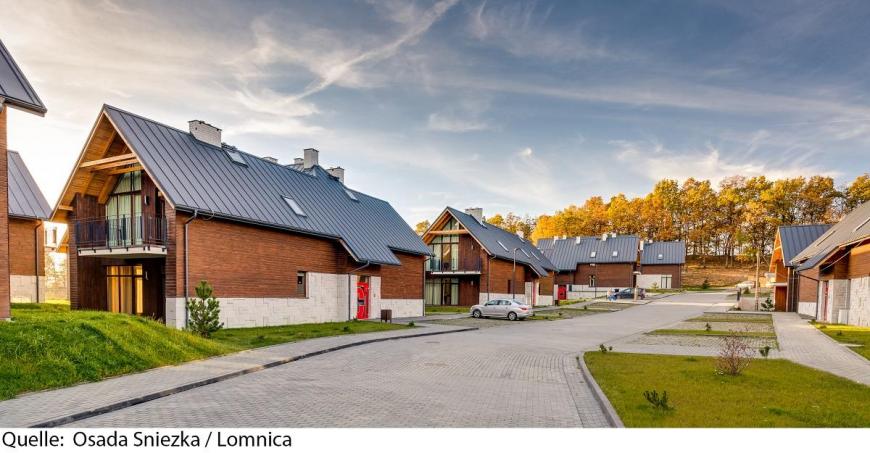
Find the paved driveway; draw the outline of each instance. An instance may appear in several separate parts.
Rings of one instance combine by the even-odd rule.
[[[605,419],[577,368],[575,358],[582,350],[597,349],[597,345],[694,316],[718,303],[727,304],[723,295],[711,294],[676,295],[656,302],[618,312],[551,322],[516,322],[477,331],[375,344],[334,352],[196,389],[78,422],[77,426],[106,427],[135,426],[306,427],[551,427],[606,426]]]

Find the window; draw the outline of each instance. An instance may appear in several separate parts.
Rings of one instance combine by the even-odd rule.
[[[296,293],[297,297],[303,298],[307,298],[307,273],[301,271],[297,272]]]
[[[247,166],[247,164],[243,157],[241,153],[234,148],[225,148],[225,151],[233,163],[243,166]]]
[[[618,256],[618,252],[619,251],[615,250],[612,252],[612,256],[614,257],[617,257]]]
[[[509,249],[499,240],[497,241],[500,246],[506,251],[509,251]]]
[[[660,252],[657,256],[657,260],[663,260],[663,254],[661,253]]]
[[[425,286],[425,305],[459,305],[459,280],[455,278],[438,279],[427,279]]]
[[[592,251],[590,254],[590,258],[595,258],[596,256],[597,251],[596,253],[596,251]]]
[[[296,215],[300,216],[305,217],[307,216],[298,204],[292,199],[288,197],[285,196],[281,198],[285,199],[284,200],[293,211]]]
[[[105,215],[108,227],[107,240],[110,247],[136,245],[142,245],[142,171],[125,173],[120,176],[105,206]]]
[[[349,189],[345,188],[344,190],[347,195],[351,200],[359,202],[357,201],[359,201],[355,194],[351,191]]]
[[[596,280],[595,275],[590,275],[589,278],[589,286],[591,287],[595,287],[596,285]]]
[[[434,238],[430,244],[430,249],[434,256],[430,261],[430,271],[454,271],[459,269],[459,235],[439,235]]]

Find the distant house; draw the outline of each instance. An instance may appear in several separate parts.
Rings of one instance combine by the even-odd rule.
[[[44,233],[44,223],[51,215],[51,209],[18,153],[14,151],[8,151],[9,211],[10,272],[11,302],[36,302],[45,300]]]
[[[11,207],[8,176],[10,171],[9,156],[7,145],[7,123],[8,107],[42,116],[48,111],[4,45],[0,41],[0,320],[10,318],[11,284],[11,271],[21,269],[11,269],[12,261],[10,253],[10,242],[16,239],[11,237],[10,220],[9,214]]]
[[[807,247],[826,232],[832,225],[791,225],[781,226],[777,229],[769,267],[769,271],[774,280],[767,285],[773,287],[775,311],[784,311],[799,312],[815,316],[815,303],[818,296],[818,269],[808,269],[800,273],[795,271],[796,267],[792,262],[796,255]]]
[[[870,201],[857,207],[842,219],[795,256],[791,263],[801,278],[815,279],[811,275],[818,275],[819,287],[815,305],[815,316],[818,321],[865,326],[870,326]]]
[[[634,274],[638,260],[639,238],[633,235],[604,234],[600,237],[567,237],[542,239],[538,241],[538,246],[555,267],[554,281],[558,300],[600,296],[614,289],[633,287],[635,281]]]
[[[641,243],[639,274],[637,278],[637,286],[646,289],[652,288],[671,289],[682,288],[682,276],[686,258],[686,247],[684,241],[647,241]]]
[[[168,326],[184,327],[187,319],[185,302],[201,279],[210,282],[221,303],[221,319],[228,328],[377,318],[381,309],[392,309],[394,317],[423,315],[423,264],[430,250],[388,203],[345,186],[343,168],[321,168],[317,149],[308,149],[293,164],[281,165],[275,159],[258,157],[221,142],[221,130],[202,121],[190,121],[188,130],[181,130],[111,106],[103,107],[56,207],[52,220],[68,223],[68,265],[71,307],[142,315],[164,320]]]
[[[529,240],[485,222],[481,208],[472,208],[463,212],[448,206],[435,220],[422,237],[433,255],[426,263],[426,304],[469,306],[495,299],[518,299],[536,306],[553,304],[553,287],[550,271],[554,266]]]

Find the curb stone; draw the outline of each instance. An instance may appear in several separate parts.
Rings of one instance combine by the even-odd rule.
[[[618,428],[624,428],[624,425],[616,411],[593,377],[583,358],[586,352],[577,357],[578,367],[581,371],[587,384],[592,392],[595,399],[598,403],[611,427]]]
[[[282,365],[331,352],[374,343],[412,338],[417,338],[478,330],[478,327],[467,327],[447,331],[429,332],[393,337],[369,339],[345,344],[277,360],[260,365],[201,380],[140,396],[121,401],[100,407],[60,417],[42,421],[28,426],[28,428],[46,428],[57,427],[71,423],[133,406],[223,381],[276,367]]]

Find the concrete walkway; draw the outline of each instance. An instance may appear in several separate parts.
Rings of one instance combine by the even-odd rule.
[[[795,313],[777,313],[773,315],[775,329],[780,347],[780,357],[787,359],[800,364],[825,371],[870,386],[870,362],[861,356],[821,332],[806,320],[802,319]]]
[[[220,381],[229,377],[235,377],[326,352],[374,342],[473,330],[454,326],[418,324],[418,328],[319,338],[291,343],[286,343],[188,363],[176,366],[169,366],[60,389],[26,394],[10,400],[0,402],[0,427],[28,427],[36,425],[54,425],[71,422],[84,413],[102,413]]]

